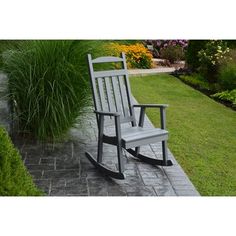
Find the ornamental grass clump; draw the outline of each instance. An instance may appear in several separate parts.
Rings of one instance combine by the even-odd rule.
[[[42,140],[53,141],[65,134],[68,130],[75,122],[82,109],[86,106],[88,100],[88,89],[86,77],[86,56],[89,46],[86,42],[72,41],[47,41],[28,41],[22,42],[21,46],[16,49],[6,51],[3,55],[4,67],[4,71],[8,74],[9,82],[10,99],[14,101],[16,114],[18,118],[20,130],[24,132],[28,132],[38,139]]]

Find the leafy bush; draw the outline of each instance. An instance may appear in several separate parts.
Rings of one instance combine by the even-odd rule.
[[[174,63],[176,61],[185,59],[184,58],[184,52],[182,47],[173,45],[168,45],[168,46],[161,49],[160,52],[160,57],[167,60],[171,63]]]
[[[187,84],[188,84],[194,87],[195,88],[202,90],[211,91],[212,89],[209,83],[206,81],[205,80],[201,75],[197,74],[194,74],[190,76],[185,75],[187,76],[180,76],[180,79]]]
[[[6,131],[0,126],[0,196],[17,196],[38,195],[42,195],[42,192],[36,188],[29,173],[27,171],[22,161],[19,153],[14,147],[8,136]]]
[[[230,49],[236,49],[236,40],[226,40],[227,44]]]
[[[211,96],[214,98],[215,98],[225,101],[231,102],[234,105],[232,106],[236,106],[236,89],[235,89],[231,91],[228,91],[228,90],[221,92],[217,93]]]
[[[89,100],[87,95],[89,95],[86,78],[87,72],[87,67],[86,54],[90,52],[95,48],[99,48],[103,42],[89,41],[55,41],[29,41],[23,42],[19,48],[15,50],[9,50],[4,53],[4,71],[8,74],[9,82],[10,98],[15,101],[17,115],[19,119],[20,128],[25,132],[29,132],[41,140],[54,140],[66,133],[71,126],[75,123],[76,119],[81,111],[86,105]]]
[[[205,49],[207,41],[208,40],[189,40],[185,55],[186,63],[191,70],[195,71],[199,68],[200,64],[199,60],[198,53],[200,50]]]
[[[222,41],[223,40],[212,40],[206,43],[206,47],[205,49],[201,49],[198,53],[200,65],[199,70],[202,75],[209,81],[207,82],[213,83],[217,82],[217,78],[220,64],[227,58],[229,52],[229,48],[227,47],[227,43]]]
[[[218,81],[222,88],[228,90],[236,89],[236,65],[235,61],[229,60],[227,62],[220,67],[219,72]]]
[[[115,56],[120,56],[120,53],[123,52],[126,54],[127,64],[128,68],[138,68],[147,69],[152,67],[152,55],[144,45],[140,43],[133,44],[129,45],[114,43],[110,43],[108,46],[108,50]]]
[[[188,44],[188,41],[186,40],[146,40],[144,41],[146,45],[151,45],[153,46],[153,50],[152,52],[153,56],[157,58],[161,57],[160,51],[164,48],[166,48],[170,46],[178,46],[182,48],[184,52]]]

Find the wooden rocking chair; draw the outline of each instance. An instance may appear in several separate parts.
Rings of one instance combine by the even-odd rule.
[[[124,163],[122,149],[123,148],[135,157],[143,161],[153,165],[171,166],[172,162],[168,158],[167,146],[168,132],[166,128],[165,108],[169,105],[157,104],[151,104],[133,105],[131,99],[131,93],[126,62],[125,55],[123,52],[120,57],[100,57],[93,60],[90,54],[88,56],[88,60],[93,97],[98,127],[98,143],[97,156],[96,160],[89,152],[85,153],[90,162],[105,174],[111,177],[119,179],[124,179]],[[117,146],[118,167],[118,171],[111,170],[102,163],[103,151],[103,143],[105,143]],[[144,126],[145,108],[160,108],[161,128],[145,128]],[[140,146],[157,142],[162,142],[162,146],[163,160],[154,159],[140,154]],[[107,70],[99,71],[94,71],[94,65],[100,63],[122,63],[122,69]],[[110,118],[115,125],[115,136],[109,136],[104,133],[104,118],[106,117]],[[140,108],[140,115],[138,125],[135,118],[134,108]],[[122,128],[122,123],[131,123],[130,128]]]

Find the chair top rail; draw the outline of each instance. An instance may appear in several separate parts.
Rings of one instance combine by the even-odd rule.
[[[110,56],[108,57],[99,57],[97,58],[92,60],[92,63],[101,63],[116,62],[123,62],[123,58],[116,57]]]
[[[98,71],[94,71],[94,76],[95,78],[104,77],[118,76],[122,76],[127,75],[127,70],[123,69],[119,69],[121,70],[114,70]]]

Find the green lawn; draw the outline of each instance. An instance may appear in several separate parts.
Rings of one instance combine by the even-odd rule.
[[[236,195],[236,112],[218,103],[199,92],[186,85],[174,77],[166,74],[161,75],[138,77],[130,77],[132,92],[139,103],[165,103],[169,104],[167,111],[167,127],[170,133],[169,142],[169,147],[172,152],[191,180],[201,195]],[[148,109],[147,114],[155,126],[159,126],[159,113],[154,109]]]

